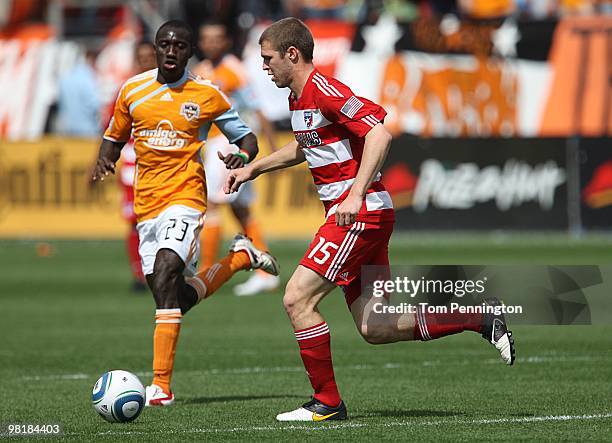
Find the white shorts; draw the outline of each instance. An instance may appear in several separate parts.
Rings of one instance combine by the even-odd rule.
[[[200,249],[199,234],[202,228],[204,220],[204,214],[192,208],[182,205],[171,205],[154,218],[137,223],[137,228],[139,236],[139,252],[141,259],[142,270],[145,276],[154,273],[154,265],[157,252],[161,249],[169,249],[175,252],[183,261],[185,265],[184,275],[192,276],[197,272]]]
[[[241,206],[248,206],[253,202],[255,195],[252,184],[250,181],[240,186],[239,191],[231,194],[224,194],[223,187],[229,172],[222,161],[218,157],[217,152],[221,152],[223,155],[238,152],[238,146],[230,144],[226,137],[220,135],[207,140],[204,152],[204,165],[207,183],[207,196],[209,201],[217,204],[232,203]]]

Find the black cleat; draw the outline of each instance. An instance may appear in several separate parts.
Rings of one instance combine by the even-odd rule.
[[[512,365],[515,360],[515,355],[514,342],[512,332],[508,330],[504,314],[500,312],[499,314],[491,313],[483,313],[483,323],[481,332],[482,336],[498,350],[503,361],[508,365]],[[488,298],[483,301],[483,305],[493,307],[502,306],[502,303],[496,298]]]
[[[276,419],[279,421],[310,421],[317,422],[331,420],[347,420],[347,410],[343,401],[335,408],[328,406],[313,398],[311,401],[305,403],[299,408],[295,410],[277,415]]]

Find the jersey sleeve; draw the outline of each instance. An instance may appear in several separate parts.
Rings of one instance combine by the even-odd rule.
[[[129,112],[128,105],[126,101],[126,91],[124,86],[120,91],[117,97],[111,119],[105,132],[102,138],[115,142],[126,142],[130,139],[132,128],[132,118]]]
[[[381,106],[363,97],[356,96],[349,87],[337,81],[330,81],[320,75],[315,84],[318,90],[316,96],[317,104],[321,110],[322,114],[330,121],[338,123],[351,133],[358,137],[363,137],[377,124],[383,122],[387,113]]]
[[[230,108],[230,109],[218,117],[214,121],[215,124],[232,144],[241,139],[248,134],[252,132],[248,126],[240,117],[238,113],[234,108]]]

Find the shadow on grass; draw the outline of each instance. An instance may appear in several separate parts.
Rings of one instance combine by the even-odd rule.
[[[184,405],[195,404],[205,404],[216,403],[235,402],[257,400],[277,399],[298,398],[302,399],[303,396],[284,394],[286,395],[234,395],[228,396],[206,397],[200,397],[186,398],[176,402]]]
[[[363,418],[380,417],[393,418],[403,418],[426,417],[458,417],[466,415],[461,412],[453,411],[431,410],[375,410],[367,413],[367,415],[355,415],[349,414],[352,419]]]

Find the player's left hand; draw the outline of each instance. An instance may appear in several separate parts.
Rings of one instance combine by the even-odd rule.
[[[227,169],[235,169],[244,167],[245,163],[244,159],[240,156],[233,154],[228,154],[224,156],[221,152],[217,151],[219,159],[225,163]]]
[[[361,197],[349,194],[343,202],[339,204],[335,214],[336,222],[337,226],[348,226],[352,225],[355,221],[358,214],[361,209],[363,201]]]

